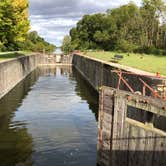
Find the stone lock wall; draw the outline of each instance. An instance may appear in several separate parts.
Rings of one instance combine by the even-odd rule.
[[[34,55],[21,57],[15,59],[9,60],[2,62],[0,62],[0,98],[1,98],[17,85],[19,82],[23,80],[26,76],[40,65],[57,65],[56,60],[56,55],[44,55],[39,53],[35,53]],[[67,56],[62,56],[60,60],[62,61],[59,63],[64,65],[64,64],[68,65],[71,64],[72,60],[72,56],[66,55]]]
[[[72,64],[72,55],[57,55],[54,54],[50,55],[45,55],[44,54],[43,59],[42,63],[43,62],[42,64],[45,65],[52,65],[59,64],[68,65]]]
[[[132,94],[128,92],[120,91],[107,87],[105,87],[100,92],[99,126],[98,147],[98,164],[102,166],[166,166],[166,110],[166,105],[165,101],[139,95]],[[0,99],[32,71],[40,65],[56,64],[55,57],[48,59],[48,56],[44,56],[40,54],[36,54],[30,56],[22,57],[0,63]],[[74,55],[72,56],[63,56],[61,62],[67,64],[73,64],[77,69],[92,86],[95,89],[99,91],[100,87],[104,85],[117,88],[118,78],[116,74],[112,72],[116,67],[102,61],[78,55]],[[151,78],[143,77],[141,78],[150,85],[164,93],[166,81],[158,78]],[[137,76],[132,77],[126,75],[125,78],[134,89],[136,91],[141,91],[143,87],[142,87]],[[122,83],[120,89],[129,90]]]
[[[10,60],[4,62],[0,62],[0,98],[2,97],[18,84],[24,78],[32,71],[41,63],[42,63],[43,59],[42,55],[38,54],[36,54],[34,55],[22,57],[16,59]]]
[[[128,69],[124,67],[120,68],[119,69],[117,64],[108,63],[104,61],[85,56],[77,54],[73,54],[73,64],[77,69],[92,86],[97,90],[102,86],[108,86],[113,88],[117,88],[119,78],[116,73],[112,72],[114,70],[120,69],[123,71],[127,71],[128,73]],[[165,90],[166,92],[166,79],[156,78],[158,77],[152,77],[133,75],[123,74],[124,78],[133,89],[135,91],[143,92],[143,85],[140,81],[139,78],[140,78],[153,88],[153,89],[157,91],[162,95],[164,94],[164,91],[161,92],[161,90]],[[129,91],[125,84],[121,81],[120,89],[122,90]],[[148,96],[152,96],[152,92],[147,89],[146,90],[146,95]]]
[[[91,85],[95,89],[99,92],[99,100],[100,104],[99,109],[98,136],[98,165],[103,166],[166,166],[166,101],[150,97],[153,94],[147,90],[145,96],[133,94],[130,93],[128,88],[122,83],[120,87],[120,91],[116,90],[118,82],[118,77],[112,70],[118,69],[118,67],[100,60],[76,54],[73,57],[73,64],[83,76]],[[139,77],[143,80],[161,95],[165,94],[166,80],[161,78],[132,75],[123,75],[125,79],[134,90],[142,92],[143,88],[143,84],[140,82]],[[129,71],[122,68],[120,69],[123,71]],[[102,90],[99,89],[103,86]]]

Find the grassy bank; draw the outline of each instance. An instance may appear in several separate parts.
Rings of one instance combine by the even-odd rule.
[[[0,61],[5,60],[16,58],[22,56],[27,56],[31,54],[31,52],[19,51],[17,52],[0,52]]]
[[[129,54],[125,53],[107,52],[87,52],[83,54],[85,54],[91,57],[92,57],[103,60],[109,62],[111,62],[113,57],[117,54],[119,55],[123,55],[123,59],[118,62],[120,64],[132,67],[143,70],[154,73],[158,72],[163,75],[166,75],[166,55],[164,56],[153,55],[141,54],[137,54],[131,53]]]

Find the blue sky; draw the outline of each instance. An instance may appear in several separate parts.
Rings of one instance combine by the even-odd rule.
[[[31,24],[31,30],[35,30],[38,31],[39,35],[43,37],[48,41],[58,46],[60,46],[64,36],[68,34],[70,29],[75,26],[78,20],[85,14],[90,14],[100,12],[104,12],[108,9],[114,8],[127,3],[131,0],[29,0],[30,2],[30,9],[29,9]],[[141,5],[141,0],[133,0],[137,5]]]

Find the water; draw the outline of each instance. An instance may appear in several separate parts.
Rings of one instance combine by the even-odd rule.
[[[60,47],[56,48],[56,51],[53,53],[58,54],[62,54],[63,53]]]
[[[74,69],[67,67],[63,68],[37,69],[0,101],[0,166],[80,166],[96,166],[97,142],[97,124],[98,96],[87,84]]]

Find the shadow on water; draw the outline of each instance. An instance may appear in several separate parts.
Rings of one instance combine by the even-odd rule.
[[[98,101],[99,96],[97,92],[97,91],[94,90],[91,86],[83,77],[74,67],[72,68],[74,79],[75,77],[76,82],[76,86],[75,90],[78,96],[79,96],[83,99],[81,100],[86,100],[89,106],[89,108],[94,114],[97,122],[98,120]]]
[[[36,70],[30,74],[27,78],[20,83],[11,91],[4,97],[0,100],[0,165],[3,166],[14,166],[14,165],[23,163],[27,165],[32,165],[31,155],[32,153],[32,138],[30,134],[28,134],[26,126],[23,124],[18,123],[13,125],[11,122],[11,120],[14,116],[17,109],[21,104],[23,100],[27,95],[31,88],[34,84],[38,78],[39,72],[38,74],[38,70]]]
[[[19,109],[29,95],[29,93],[33,87],[40,76],[48,77],[52,76],[56,77],[57,72],[55,68],[47,68],[43,69],[37,69],[28,76],[11,91],[4,97],[0,101],[0,166],[30,166],[34,165],[35,159],[33,156],[34,152],[34,140],[33,136],[29,130],[26,122],[21,120],[17,121],[12,121],[15,117],[17,112],[22,112]],[[71,81],[74,80],[75,82],[75,91],[76,95],[81,97],[81,100],[86,101],[89,107],[92,111],[95,116],[97,122],[98,116],[98,95],[89,85],[75,69],[70,68],[61,68],[60,75],[68,77]],[[95,153],[95,149],[91,151]],[[96,146],[94,141],[94,147]],[[61,162],[60,158],[58,162]],[[69,164],[72,165],[72,163]]]
[[[111,150],[113,151],[108,150],[104,150],[102,151],[98,151],[100,158],[99,156],[98,166],[106,165],[117,166],[130,166],[128,165],[135,166],[165,166],[166,164],[166,155],[165,150],[159,151],[161,150],[151,150],[147,151],[143,150]],[[142,140],[145,139],[144,137]],[[108,155],[108,159],[107,157]]]

